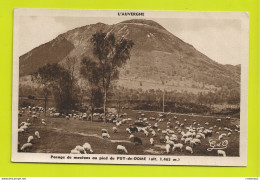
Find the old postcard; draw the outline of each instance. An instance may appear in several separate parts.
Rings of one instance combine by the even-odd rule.
[[[249,25],[249,14],[244,12],[195,12],[112,10],[31,9],[14,9],[13,59],[12,162],[80,163],[163,165],[247,166],[247,124]]]

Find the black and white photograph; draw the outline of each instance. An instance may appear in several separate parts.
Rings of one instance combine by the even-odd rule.
[[[47,9],[14,9],[13,47],[12,162],[82,163],[91,164],[120,164],[230,166],[247,166],[247,100],[248,86],[249,14],[240,12],[152,11]]]

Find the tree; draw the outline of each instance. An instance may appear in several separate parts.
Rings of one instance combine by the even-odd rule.
[[[126,60],[130,59],[130,51],[134,44],[132,40],[129,40],[123,37],[122,37],[118,40],[116,40],[115,35],[111,33],[98,32],[94,34],[93,35],[91,40],[93,44],[93,54],[95,58],[96,58],[98,63],[97,65],[100,70],[101,79],[101,83],[103,92],[103,104],[105,119],[105,123],[106,121],[106,111],[107,97],[111,82],[112,81],[118,78],[119,74],[119,70],[118,70],[122,65],[126,63]]]
[[[47,97],[51,91],[54,96],[54,98],[56,105],[59,110],[63,112],[67,112],[73,108],[74,106],[75,101],[71,95],[70,88],[71,83],[71,79],[70,74],[65,68],[56,63],[54,64],[48,64],[40,68],[39,68],[37,72],[33,74],[33,79],[43,86],[44,95],[45,99],[45,109],[46,111],[46,107]]]
[[[70,95],[75,102],[72,105],[74,106],[71,108],[75,109],[76,99],[77,101],[76,91],[78,90],[77,87],[77,80],[75,76],[76,63],[77,61],[76,57],[67,57],[65,61],[64,66],[70,74],[70,83],[69,88],[70,86],[70,91],[68,91],[72,94]]]
[[[48,97],[50,94],[50,89],[49,91],[50,85],[51,84],[49,80],[50,78],[47,76],[48,75],[43,72],[46,70],[42,70],[45,68],[43,67],[44,68],[39,68],[39,69],[36,73],[32,74],[32,81],[38,83],[41,87],[42,85],[42,89],[44,98],[44,112],[46,116],[46,109],[47,105]]]
[[[97,62],[94,61],[88,57],[86,57],[82,59],[81,64],[80,74],[85,78],[87,79],[88,83],[90,99],[91,113],[91,120],[93,120],[93,117],[94,109],[102,103],[99,102],[102,102],[103,98],[102,99],[102,94],[99,87],[101,79],[100,69]]]

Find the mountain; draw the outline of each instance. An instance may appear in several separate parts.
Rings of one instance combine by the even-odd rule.
[[[68,57],[74,57],[77,59],[76,64],[76,74],[80,79],[79,68],[81,59],[85,56],[92,56],[92,47],[91,38],[94,33],[100,31],[114,33],[116,38],[123,37],[133,40],[135,45],[131,51],[131,58],[127,62],[120,70],[120,77],[116,84],[126,88],[131,88],[135,89],[140,88],[144,90],[156,88],[170,90],[185,91],[197,93],[203,91],[215,91],[222,88],[239,89],[240,85],[240,73],[241,69],[240,65],[236,66],[230,65],[223,65],[216,62],[197,50],[191,45],[185,42],[168,31],[158,23],[150,20],[133,19],[121,22],[113,25],[109,25],[101,23],[93,24],[73,29],[60,35],[55,39],[32,50],[19,58],[20,66],[20,78],[25,77],[36,71],[40,67],[48,63],[53,63],[57,62],[63,64]]]

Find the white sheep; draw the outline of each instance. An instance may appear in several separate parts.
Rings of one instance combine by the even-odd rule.
[[[42,123],[45,127],[46,126],[46,122],[42,121]]]
[[[151,133],[154,138],[156,136],[156,132],[153,130]]]
[[[71,150],[70,154],[81,154],[78,150],[72,149],[74,150]]]
[[[79,145],[77,145],[74,149],[78,151],[82,154],[86,154],[85,148]]]
[[[185,144],[188,144],[186,143],[191,142],[192,138],[186,138],[185,140]]]
[[[20,127],[25,125],[26,122],[21,122],[19,126],[20,126]]]
[[[176,144],[175,143],[172,149],[173,152],[175,149],[180,149],[181,153],[182,152],[183,144],[179,143]]]
[[[24,133],[24,129],[18,129],[18,135],[19,133],[23,134]]]
[[[170,146],[174,146],[175,142],[174,144],[174,141],[168,140],[166,140],[166,144],[169,144]]]
[[[101,129],[101,132],[104,133],[108,133],[107,129]]]
[[[193,154],[193,151],[191,147],[190,146],[186,146],[186,151],[191,152],[189,153]]]
[[[126,128],[126,133],[127,133],[131,134],[131,130],[128,128]]]
[[[202,138],[201,135],[197,134],[195,137],[198,139]]]
[[[32,147],[32,143],[27,143],[23,144],[23,145],[20,150],[22,151],[26,151],[27,149],[31,149]]]
[[[122,123],[121,122],[117,122],[116,125],[117,126],[119,127]]]
[[[154,139],[152,138],[150,138],[150,143],[153,147],[154,143]]]
[[[167,155],[168,153],[169,155],[170,149],[170,144],[166,144],[165,147]]]
[[[144,130],[146,131],[144,131],[145,137],[148,137],[149,134],[148,131]]]
[[[199,135],[204,139],[205,139],[205,134],[201,133],[196,133]]]
[[[40,139],[40,135],[38,131],[35,131],[35,136],[39,139]]]
[[[85,148],[86,153],[93,153],[93,151],[90,144],[89,143],[85,143],[83,146],[84,150]]]
[[[134,135],[132,133],[129,137],[129,139],[135,138],[134,137]]]
[[[34,139],[33,136],[29,136],[27,142],[27,143],[31,143],[33,140]]]
[[[225,151],[221,150],[219,150],[218,149],[217,154],[222,156],[225,157],[226,157],[226,155]]]
[[[221,119],[217,119],[217,122],[221,122]]]
[[[168,134],[166,130],[162,130],[162,134]]]
[[[66,116],[66,120],[69,120],[69,116]]]
[[[29,126],[24,126],[26,125],[22,126],[18,129],[24,129],[24,131],[27,131],[28,127]]]
[[[190,141],[190,144],[193,148],[193,145],[201,144],[201,143],[200,139],[195,138]]]
[[[226,138],[226,134],[224,133],[218,136],[220,137],[218,139],[220,140],[224,138],[225,136]]]
[[[124,154],[122,153],[128,154],[128,152],[126,148],[124,147],[126,146],[118,145],[117,148],[117,152],[120,154]]]
[[[113,127],[113,132],[116,133],[118,132],[118,129],[115,127]]]
[[[110,135],[107,133],[102,133],[102,137],[105,138],[110,138]]]

